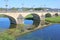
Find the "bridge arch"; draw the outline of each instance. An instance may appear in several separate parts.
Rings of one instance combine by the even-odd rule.
[[[16,24],[17,24],[16,20],[12,17],[4,14],[0,14],[1,16],[0,17],[4,17],[2,18],[6,17],[9,18],[10,22],[10,27],[8,28],[16,28]]]
[[[31,25],[35,25],[33,26],[38,27],[40,23],[40,16],[36,13],[32,13],[27,15],[26,15],[25,19],[29,19],[33,20],[33,24]],[[30,16],[29,17],[29,15],[30,15]]]
[[[47,17],[52,17],[51,13],[46,13],[45,15],[45,19]]]
[[[57,13],[55,13],[55,16],[59,16],[59,14]]]

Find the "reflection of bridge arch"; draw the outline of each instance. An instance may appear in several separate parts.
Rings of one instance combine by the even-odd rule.
[[[33,20],[33,25],[35,25],[35,27],[38,27],[40,23],[40,16],[38,14],[34,13],[31,13],[26,16],[32,15],[33,17],[28,18],[30,17],[25,18],[28,19]]]
[[[17,24],[15,19],[12,17],[4,14],[0,14],[1,16],[0,17],[5,17],[9,18],[11,26],[10,24],[10,28],[16,28],[16,26],[12,26]]]
[[[34,23],[33,24],[37,26],[35,27],[39,26],[40,22],[40,16],[37,14],[31,14],[33,15]]]

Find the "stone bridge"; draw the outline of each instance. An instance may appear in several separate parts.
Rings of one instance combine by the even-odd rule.
[[[1,12],[0,15],[4,15],[8,17],[11,21],[11,24],[23,24],[24,23],[24,19],[27,15],[31,14],[35,15],[38,15],[40,21],[39,21],[41,25],[41,21],[44,20],[45,20],[45,15],[48,13],[52,14],[50,15],[53,16],[57,13],[58,13],[59,16],[60,14],[60,12],[48,12],[39,11],[35,12],[37,11],[32,12],[28,11],[26,12],[7,12],[5,13]],[[37,16],[34,17],[36,18]]]

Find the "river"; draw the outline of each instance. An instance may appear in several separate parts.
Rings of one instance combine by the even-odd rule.
[[[9,29],[10,23],[10,22],[9,18],[0,18],[0,32],[2,31],[6,31],[4,30]]]
[[[10,28],[11,27],[10,24],[11,26],[9,18],[2,18],[1,16],[0,21],[0,32],[3,31],[4,31]],[[32,25],[33,24],[33,20],[24,20],[25,27],[29,25]],[[12,28],[14,26],[13,24]]]
[[[51,25],[45,28],[41,29],[35,31],[24,35],[17,38],[16,40],[60,40],[60,24],[55,24]]]
[[[16,38],[16,40],[60,40],[60,24],[53,24],[45,28],[34,31],[35,32],[28,33],[22,36]],[[10,25],[10,21],[9,18],[0,18],[0,31],[4,31],[8,29],[9,29]],[[27,26],[27,24],[30,25],[28,24],[32,25],[33,23],[33,21],[31,20],[26,20],[24,22]]]

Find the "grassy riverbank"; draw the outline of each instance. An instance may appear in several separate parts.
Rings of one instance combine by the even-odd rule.
[[[60,16],[56,16],[58,17],[51,17],[45,18],[45,21],[52,23],[60,23]]]
[[[7,31],[0,33],[0,40],[16,40],[16,38],[25,34],[32,32],[41,28],[41,25],[40,27],[34,28],[32,29],[34,30],[27,30],[21,29],[24,27],[20,28],[22,27],[19,28],[9,29]],[[22,26],[24,25],[19,25]]]
[[[1,33],[0,34],[0,40],[15,40],[15,36],[11,35],[13,34],[13,30],[15,32],[14,30],[10,29]]]
[[[23,25],[24,26],[22,23],[21,25],[19,24],[17,28],[8,29],[8,30],[1,33],[0,34],[0,40],[16,40],[16,37],[20,36],[29,32],[31,32],[31,30],[28,30],[24,29]],[[33,26],[32,29],[33,30],[34,30]]]
[[[20,27],[16,28],[8,29],[7,31],[1,32],[0,33],[0,40],[16,40],[16,37],[19,35],[24,34],[25,30],[24,32],[23,25],[17,25]]]
[[[7,31],[0,33],[0,40],[16,40],[16,37],[23,34],[27,33],[27,31],[23,31],[25,32],[21,31],[21,29],[17,29],[15,28],[13,29],[8,29]]]
[[[15,39],[19,36],[21,36],[32,31],[33,30],[26,30],[23,32],[18,29],[10,29],[4,32],[0,33],[0,40],[17,40]]]
[[[32,30],[26,30],[22,31],[21,29],[15,29],[17,28],[12,29],[8,29],[7,31],[0,33],[0,40],[16,40],[16,38],[25,34],[32,32],[41,28],[41,27],[42,26],[38,27]]]

